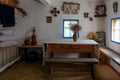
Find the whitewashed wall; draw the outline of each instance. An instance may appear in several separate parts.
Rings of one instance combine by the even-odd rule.
[[[106,0],[107,10],[107,17],[105,19],[105,25],[106,39],[106,46],[118,52],[120,52],[120,44],[115,43],[111,42],[110,37],[110,20],[111,18],[115,18],[120,17],[120,0],[108,0],[110,1]],[[118,12],[116,13],[113,12],[113,5],[112,5],[114,1],[118,1]]]
[[[115,43],[111,42],[110,37],[110,20],[111,18],[115,18],[120,17],[120,0],[108,0],[110,1],[106,0],[107,10],[107,16],[105,20],[105,25],[106,39],[106,46],[118,52],[119,54],[120,52],[120,44]],[[114,62],[113,61],[112,59],[110,62],[110,66],[111,64],[120,74],[120,66]],[[112,5],[114,1],[118,1],[118,12],[116,13],[113,12],[113,5]]]
[[[89,32],[94,31],[103,31],[105,26],[104,25],[104,18],[98,18],[94,17],[94,10],[96,3],[97,2],[92,2],[95,0],[74,0],[74,2],[76,2],[80,3],[80,7],[79,14],[63,14],[63,12],[61,10],[62,3],[65,1],[71,2],[72,1],[73,3],[73,0],[49,0],[50,4],[51,3],[49,7],[49,5],[42,5],[38,3],[34,0],[20,0],[21,6],[23,8],[28,12],[28,15],[26,17],[22,18],[20,14],[17,14],[17,22],[15,26],[14,33],[17,37],[24,37],[32,35],[28,33],[30,32],[30,31],[33,26],[36,26],[37,41],[38,43],[42,43],[46,40],[57,39],[62,39],[62,20],[67,18],[68,19],[79,19],[80,21],[81,27],[82,25],[82,30],[80,32],[80,39],[86,39]],[[60,14],[56,17],[55,17],[51,15],[49,11],[54,7],[58,7],[56,8],[60,10]],[[83,13],[85,12],[89,12],[90,16],[93,17],[93,21],[89,21],[89,19],[84,18]],[[53,19],[52,23],[46,23],[46,16],[52,16],[52,17]],[[52,5],[54,5],[55,6],[50,6]],[[22,41],[23,43],[23,38]]]
[[[68,19],[79,19],[80,21],[81,27],[82,25],[82,30],[80,32],[80,39],[86,39],[89,32],[94,31],[104,31],[105,28],[106,36],[106,41],[107,47],[108,47],[118,52],[120,52],[120,45],[112,42],[110,40],[110,19],[112,18],[119,17],[120,13],[120,6],[118,6],[119,8],[117,9],[119,9],[117,14],[116,15],[113,11],[112,5],[113,1],[118,1],[118,4],[120,4],[120,0],[106,0],[107,10],[107,17],[94,17],[94,10],[97,3],[98,5],[98,2],[93,2],[99,0],[49,0],[50,6],[48,5],[42,5],[36,2],[34,1],[36,0],[19,0],[21,4],[21,7],[25,9],[28,13],[28,15],[26,17],[22,18],[20,14],[17,14],[16,24],[14,29],[12,29],[14,33],[13,33],[16,37],[21,38],[21,43],[23,43],[25,37],[30,36],[31,36],[32,33],[30,31],[34,25],[35,27],[36,25],[36,30],[37,42],[42,44],[45,40],[58,39],[62,39],[62,20],[67,18]],[[61,10],[62,3],[65,1],[67,2],[74,2],[72,1],[80,3],[80,7],[79,14],[74,15],[68,14],[63,14]],[[51,7],[56,7],[60,10],[60,14],[56,17],[55,17],[51,15],[49,11],[53,8]],[[89,19],[84,18],[83,13],[85,12],[89,12],[91,17],[93,17],[93,21],[89,21]],[[46,16],[52,16],[53,19],[52,23],[46,23]],[[115,64],[110,64],[113,65]]]

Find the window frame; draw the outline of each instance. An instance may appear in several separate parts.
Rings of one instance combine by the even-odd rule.
[[[113,33],[113,27],[115,29],[113,25],[115,25],[113,22],[113,20],[120,20],[120,17],[116,18],[112,18],[111,20],[110,31],[110,40],[115,43],[120,44],[120,41],[117,41],[111,37],[113,37],[112,33],[113,34],[115,34],[115,32]],[[120,21],[119,23],[119,36],[120,34]],[[119,38],[120,40],[120,35]]]
[[[64,21],[78,21],[78,25],[79,23],[79,19],[63,19],[63,23],[62,30],[62,37],[65,39],[72,39],[74,37],[65,37],[64,34],[65,33],[64,28]],[[78,39],[79,37],[79,31],[78,33]]]

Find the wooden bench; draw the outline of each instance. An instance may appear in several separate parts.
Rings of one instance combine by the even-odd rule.
[[[50,73],[53,73],[54,71],[54,64],[57,63],[83,63],[87,64],[85,63],[90,64],[91,71],[91,75],[93,79],[94,80],[95,80],[94,75],[94,65],[95,63],[99,63],[99,59],[97,58],[46,58],[45,61],[46,62],[50,63]]]
[[[106,47],[101,47],[99,48],[101,52],[101,62],[104,64],[108,63],[109,64],[110,59],[111,59],[119,65],[120,65],[120,54],[114,51],[113,50]],[[106,60],[105,61],[105,59],[106,59]]]
[[[66,63],[66,62],[68,63],[71,62],[69,63],[74,62],[78,63],[76,62],[81,63],[98,63],[99,61],[99,59],[95,58],[47,58],[46,57],[45,62],[53,62],[62,63]]]

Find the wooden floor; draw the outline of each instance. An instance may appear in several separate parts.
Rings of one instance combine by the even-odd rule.
[[[17,62],[6,70],[0,74],[0,80],[92,80],[89,70],[89,68],[85,68],[87,67],[85,65],[77,66],[76,64],[69,66],[71,65],[64,65],[62,64],[56,65],[57,67],[56,66],[55,71],[51,76],[48,72],[48,70],[47,66],[45,67],[42,66],[41,62],[31,62],[19,61]],[[119,76],[107,65],[95,65],[95,74],[96,80],[120,80],[120,76]],[[76,67],[73,67],[74,66]],[[81,67],[83,68],[80,68]]]

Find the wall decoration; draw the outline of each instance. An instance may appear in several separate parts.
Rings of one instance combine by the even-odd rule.
[[[95,17],[105,17],[106,15],[106,5],[97,5],[95,9]]]
[[[27,12],[22,8],[21,8],[19,0],[0,0],[0,3],[10,6],[16,9],[21,13],[22,13],[23,17],[27,15]]]
[[[56,17],[58,13],[59,14],[60,13],[59,9],[58,11],[57,8],[53,8],[50,12],[52,14],[54,14],[52,15]]]
[[[98,34],[98,39],[95,40],[102,46],[105,46],[106,45],[106,41],[105,43],[106,39],[105,41],[106,37],[105,32],[103,32],[99,31],[101,32],[96,32],[97,36]]]
[[[0,23],[2,24],[2,28],[6,29],[4,28],[10,28],[15,26],[15,15],[14,17],[15,13],[15,9],[12,7],[2,4],[0,4]]]
[[[52,17],[51,16],[47,16],[46,19],[46,23],[52,23]]]
[[[85,12],[84,14],[83,12],[84,18],[88,18],[89,17],[89,13],[87,12]]]
[[[97,38],[98,40],[98,36],[96,32],[90,32],[87,37],[90,39],[96,40]]]
[[[113,10],[115,13],[118,12],[118,2],[116,1],[114,2],[113,3]]]
[[[84,12],[83,14],[84,18],[88,18],[90,20],[88,21],[93,21],[93,18],[90,16],[88,15],[91,13],[87,12]]]
[[[78,14],[78,12],[80,4],[79,3],[67,2],[63,2],[63,4],[62,9],[64,14]]]
[[[91,17],[88,18],[90,19],[88,20],[93,21],[93,18]]]

